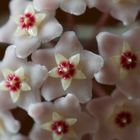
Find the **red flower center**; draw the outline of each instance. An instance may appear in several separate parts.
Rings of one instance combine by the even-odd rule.
[[[132,114],[131,113],[126,111],[121,111],[123,112],[118,113],[116,117],[115,118],[115,122],[119,127],[123,128],[130,124],[131,122],[132,124]]]
[[[22,29],[28,29],[34,26],[35,22],[35,20],[36,20],[34,15],[31,13],[26,13],[21,17],[20,18],[20,25]]]
[[[6,81],[6,86],[9,90],[14,92],[18,91],[21,87],[21,81],[19,77],[14,74],[9,74]]]
[[[121,55],[121,57],[120,62],[122,67],[127,70],[130,70],[135,68],[137,64],[137,56],[133,53],[129,51],[125,52]]]
[[[64,79],[68,79],[74,76],[76,70],[75,69],[75,65],[71,63],[68,61],[64,61],[62,62],[58,65],[57,70],[58,75],[62,77]]]
[[[69,127],[69,125],[64,121],[62,120],[58,120],[60,121],[55,121],[51,126],[52,131],[53,131],[58,135],[60,135],[68,133]]]

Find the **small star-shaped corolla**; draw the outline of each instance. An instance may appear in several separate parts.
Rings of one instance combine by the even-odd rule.
[[[31,63],[33,62],[27,62],[27,60],[25,59],[21,59],[16,57],[16,47],[12,45],[7,48],[3,61],[0,64],[0,70],[1,68],[0,77],[0,108],[5,109],[9,109],[19,106],[24,109],[28,109],[28,106],[33,103],[39,102],[41,101],[40,92],[40,87],[42,86],[43,82],[47,77],[47,69],[43,66],[36,64]]]
[[[80,104],[78,100],[74,95],[70,94],[69,94],[65,97],[60,98],[56,100],[55,100],[54,104],[50,102],[38,103],[30,106],[28,113],[34,119],[36,123],[33,128],[33,129],[30,134],[30,138],[36,140],[45,140],[47,137],[47,140],[71,140],[69,139],[76,140],[81,140],[82,136],[86,134],[93,134],[97,131],[98,125],[97,119],[94,117],[90,117],[86,112],[82,111]]]
[[[74,32],[65,32],[62,36],[60,40],[54,48],[45,49],[41,49],[32,54],[32,58],[33,62],[41,64],[46,66],[49,70],[49,76],[47,80],[45,82],[42,88],[42,94],[45,99],[49,101],[67,94],[67,93],[71,93],[78,97],[79,101],[84,103],[90,100],[92,96],[92,78],[94,77],[94,73],[98,72],[101,68],[103,65],[103,61],[102,57],[91,52],[83,49]]]
[[[134,27],[134,28],[128,31],[121,36],[106,32],[98,33],[97,38],[98,46],[100,55],[104,58],[105,63],[102,69],[97,73],[95,75],[96,80],[100,83],[112,85],[116,85],[120,90],[122,90],[125,95],[131,98],[138,97],[140,97],[139,90],[140,92],[140,83],[139,79],[140,69],[140,49],[139,45],[140,45],[139,39],[140,29],[139,27]]]
[[[25,58],[28,56],[38,48],[39,48],[42,42],[48,42],[59,36],[62,32],[62,27],[55,18],[54,15],[55,14],[50,12],[38,11],[36,10],[31,2],[24,0],[12,0],[10,3],[10,15],[9,20],[5,25],[0,28],[0,41],[3,42],[13,44],[17,46],[16,49],[16,55],[21,58]]]
[[[63,56],[59,54],[56,54],[55,56],[56,62],[58,66],[49,71],[49,76],[57,78],[61,78],[61,81],[63,89],[66,90],[70,85],[72,81],[72,78],[77,79],[86,79],[86,77],[83,72],[78,69],[77,68],[78,65],[80,61],[80,54],[75,54],[77,55],[72,56],[68,59]]]

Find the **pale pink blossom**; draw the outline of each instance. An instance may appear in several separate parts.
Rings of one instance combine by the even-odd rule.
[[[88,104],[87,108],[89,112],[90,113],[98,118],[99,124],[99,128],[96,134],[95,135],[95,140],[139,140],[140,135],[139,130],[140,132],[140,101],[139,99],[133,100],[128,100],[118,89],[113,92],[112,96],[105,96],[101,98],[94,99]]]
[[[28,106],[33,103],[39,102],[41,101],[40,88],[42,86],[43,82],[47,77],[47,70],[45,66],[37,65],[39,64],[34,64],[31,62],[27,62],[27,60],[25,59],[21,59],[16,57],[16,55],[15,51],[16,47],[11,45],[7,48],[3,61],[1,61],[0,66],[1,71],[0,72],[0,108],[3,109],[9,109],[13,108],[17,106],[20,106],[21,108],[28,109]]]
[[[48,68],[49,72],[49,76],[47,80],[45,82],[42,88],[42,94],[44,98],[48,101],[49,101],[67,94],[68,93],[74,93],[77,98],[83,103],[89,101],[92,97],[92,78],[94,77],[94,73],[98,72],[101,68],[103,65],[103,61],[102,57],[91,52],[83,49],[74,32],[65,32],[62,36],[59,41],[56,45],[55,48],[50,48],[37,50],[32,56],[33,62],[38,63],[44,65]]]
[[[30,138],[36,140],[46,140],[47,137],[47,140],[80,140],[84,134],[93,134],[97,131],[98,125],[97,119],[94,117],[90,117],[87,113],[82,111],[79,102],[77,98],[71,94],[69,94],[65,97],[63,97],[58,99],[53,103],[49,102],[45,102],[36,104],[30,106],[28,114],[35,120],[36,124],[35,124],[33,129],[30,134]]]
[[[24,58],[28,56],[38,48],[39,48],[42,42],[48,42],[53,39],[59,36],[61,36],[60,35],[62,31],[62,27],[55,18],[54,15],[55,14],[50,12],[38,11],[36,10],[31,2],[24,0],[12,0],[10,3],[10,11],[11,13],[9,17],[9,21],[3,26],[0,29],[0,41],[2,42],[14,44],[19,47],[16,47],[16,55],[19,57]]]
[[[140,97],[140,92],[139,94],[140,88],[140,79],[139,81],[140,75],[139,77],[140,69],[140,40],[139,42],[140,29],[139,27],[135,27],[121,35],[116,35],[112,33],[104,32],[102,32],[97,35],[97,39],[99,51],[100,55],[104,58],[105,63],[103,68],[97,73],[95,75],[96,80],[100,83],[112,85],[116,85],[118,88],[122,90],[125,95],[131,98],[134,97]]]

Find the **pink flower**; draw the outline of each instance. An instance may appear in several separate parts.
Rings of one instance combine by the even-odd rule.
[[[86,50],[83,50],[83,48],[77,38],[74,32],[65,32],[62,36],[60,40],[55,47],[55,48],[44,49],[36,51],[33,55],[32,58],[35,63],[38,63],[46,66],[49,70],[49,77],[45,82],[42,89],[42,94],[45,99],[49,101],[67,94],[68,93],[74,93],[76,97],[77,96],[81,103],[82,102],[86,102],[90,100],[92,96],[92,79],[94,75],[94,73],[98,72],[103,65],[103,60],[100,56]]]
[[[34,64],[31,62],[27,62],[27,60],[21,59],[16,57],[15,50],[16,49],[15,46],[9,46],[6,51],[5,56],[3,60],[0,65],[1,72],[0,73],[0,108],[3,109],[9,109],[13,108],[17,106],[20,106],[21,108],[28,109],[28,106],[33,103],[40,102],[40,88],[47,76],[47,69],[43,66],[35,64]]]
[[[76,97],[70,94],[69,94],[65,97],[64,97],[57,99],[54,103],[54,104],[50,102],[39,103],[37,104],[31,105],[29,111],[29,115],[34,119],[36,123],[32,131],[31,130],[30,138],[36,140],[46,140],[47,137],[47,140],[69,140],[71,139],[76,140],[80,140],[83,135],[86,134],[91,133],[95,133],[97,129],[98,125],[98,123],[95,117],[90,117],[87,113],[82,111],[78,100]]]
[[[59,7],[64,11],[69,13],[71,14],[78,15],[76,16],[83,14],[85,12],[86,8],[86,4],[85,0],[50,0],[52,1],[48,0],[34,0],[33,3],[34,1],[34,6],[39,10],[48,10],[52,11],[57,9]]]
[[[140,133],[138,133],[140,130],[140,126],[139,128],[140,122],[140,103],[139,99],[135,100],[128,100],[119,90],[115,90],[112,96],[106,96],[101,98],[95,99],[94,99],[88,104],[87,108],[89,112],[90,113],[98,118],[99,124],[99,128],[96,134],[95,135],[95,140],[138,140],[140,136]]]
[[[43,42],[48,42],[53,39],[57,37],[61,34],[62,30],[62,27],[54,17],[54,14],[47,12],[37,11],[33,6],[32,2],[31,2],[24,0],[12,0],[10,3],[10,8],[11,14],[9,18],[9,21],[4,26],[0,28],[0,41],[2,42],[14,44],[19,47],[16,47],[16,53],[18,57],[25,58],[38,48],[40,47],[42,41]]]
[[[115,85],[120,89],[122,90],[124,94],[131,98],[134,97],[140,97],[140,92],[139,94],[140,88],[139,74],[140,70],[140,43],[139,41],[140,29],[139,27],[135,27],[121,36],[110,33],[105,32],[101,33],[97,36],[97,39],[99,50],[100,55],[104,58],[105,64],[101,71],[96,74],[95,75],[96,80],[101,83],[106,84]]]
[[[92,8],[93,7],[95,7],[101,11],[106,13],[110,13],[113,17],[123,22],[124,26],[125,25],[129,24],[135,21],[136,16],[137,16],[140,9],[140,1],[138,0],[87,0],[88,2],[88,6]]]

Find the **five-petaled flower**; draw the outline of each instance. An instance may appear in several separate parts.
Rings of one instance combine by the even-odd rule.
[[[39,102],[41,101],[40,88],[47,77],[47,71],[46,67],[36,64],[31,63],[33,62],[28,62],[27,59],[21,59],[17,57],[16,58],[15,51],[16,47],[12,45],[7,48],[4,58],[1,63],[0,68],[1,69],[0,76],[0,109],[10,109],[14,108],[18,106],[26,110],[28,110],[29,105],[33,103]]]
[[[97,131],[98,127],[98,122],[96,118],[94,116],[92,117],[87,114],[87,112],[83,111],[78,100],[74,95],[70,94],[69,94],[64,97],[58,99],[53,102],[45,102],[34,104],[31,105],[28,111],[28,113],[35,121],[36,122],[30,134],[30,139],[39,140],[46,140],[47,137],[47,140],[68,140],[70,139],[75,140],[81,140],[82,136],[86,134],[93,134]]]
[[[89,112],[90,113],[98,118],[99,124],[99,128],[96,134],[95,135],[95,139],[100,140],[113,140],[117,139],[118,140],[122,139],[125,140],[129,140],[133,139],[138,140],[140,135],[138,132],[140,131],[140,126],[139,128],[140,122],[139,118],[140,116],[140,107],[139,109],[140,105],[139,99],[129,100],[122,93],[117,89],[116,89],[111,96],[106,96],[102,98],[92,100],[87,106],[87,108]],[[128,134],[129,132],[129,136]]]
[[[10,16],[8,21],[5,25],[0,28],[0,40],[1,42],[13,44],[17,46],[16,49],[16,56],[21,58],[25,58],[27,57],[38,48],[41,46],[42,42],[45,43],[46,43],[61,35],[62,31],[62,27],[55,18],[54,16],[55,14],[49,11],[37,11],[33,5],[33,2],[24,0],[12,0],[10,3]]]
[[[50,77],[49,75],[48,79],[44,82],[44,84],[42,88],[42,94],[44,98],[48,101],[50,101],[67,94],[70,93],[74,94],[78,98],[81,103],[84,103],[88,101],[92,98],[92,78],[94,77],[94,73],[98,72],[104,64],[103,61],[102,57],[91,52],[83,49],[75,33],[71,31],[69,32],[65,32],[60,39],[54,48],[41,49],[32,54],[32,58],[33,62],[38,63],[44,65],[48,68]],[[59,80],[61,77],[61,81]],[[50,61],[45,61],[48,60]],[[57,62],[57,67],[56,65]],[[55,77],[57,78],[52,78]]]
[[[97,81],[104,84],[115,85],[126,95],[130,98],[135,97],[140,97],[139,90],[140,92],[140,85],[139,87],[140,81],[139,82],[140,64],[140,48],[139,44],[140,44],[138,37],[140,33],[140,27],[136,27],[128,31],[121,36],[106,32],[99,33],[97,36],[97,40],[98,44],[99,52],[104,59],[105,62],[103,67],[99,72],[95,74],[95,77]]]

